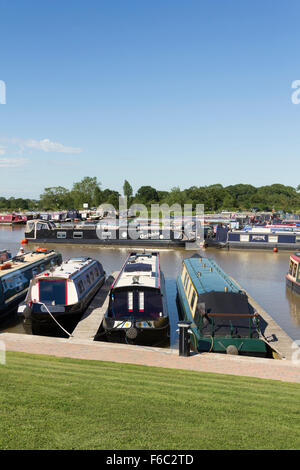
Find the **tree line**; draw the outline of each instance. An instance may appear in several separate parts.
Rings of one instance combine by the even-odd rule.
[[[133,204],[144,204],[147,208],[154,204],[166,204],[170,206],[176,203],[181,205],[186,204],[192,204],[194,210],[197,204],[203,204],[205,212],[234,211],[256,210],[263,211],[282,210],[286,212],[300,212],[300,186],[295,187],[278,184],[256,187],[249,184],[239,184],[226,186],[215,184],[207,186],[193,186],[182,190],[178,187],[174,187],[169,191],[161,191],[149,186],[142,186],[134,193],[131,184],[125,179],[123,186],[123,194],[111,189],[103,189],[101,184],[96,177],[85,177],[80,181],[74,183],[71,189],[60,186],[45,188],[38,200],[17,198],[12,197],[8,198],[0,197],[0,210],[15,211],[37,210],[42,211],[52,210],[56,211],[68,209],[83,209],[83,204],[88,204],[88,208],[97,207],[103,204],[110,204],[117,209],[119,205],[119,197],[125,195],[128,201],[128,207]]]

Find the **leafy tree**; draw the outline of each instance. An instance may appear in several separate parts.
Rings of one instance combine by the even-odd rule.
[[[135,196],[135,202],[147,205],[149,205],[153,203],[157,203],[159,201],[158,194],[156,189],[150,186],[143,186],[138,189],[138,190]]]
[[[126,198],[127,196],[128,203],[130,204],[132,197],[133,194],[133,190],[130,184],[127,180],[125,180],[123,186],[123,193]]]
[[[74,183],[71,193],[72,199],[74,200],[75,206],[78,209],[82,208],[84,203],[87,203],[89,206],[89,208],[93,206],[97,197],[98,199],[99,197],[100,184],[97,180],[97,177],[85,177],[79,182]]]
[[[70,195],[69,190],[61,186],[56,186],[58,187],[53,187],[45,188],[44,193],[40,195],[40,200],[39,207],[42,209],[48,210],[50,209],[59,210],[70,207],[71,203],[71,199]]]

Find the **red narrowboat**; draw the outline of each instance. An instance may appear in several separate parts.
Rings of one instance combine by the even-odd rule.
[[[0,214],[0,225],[9,225],[22,224],[26,223],[26,221],[21,215],[13,214]]]

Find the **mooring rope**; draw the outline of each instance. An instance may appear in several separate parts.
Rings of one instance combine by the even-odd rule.
[[[60,323],[56,320],[47,307],[43,302],[36,302],[44,306],[51,317],[57,324],[69,337],[73,337],[73,335],[71,334],[62,327],[62,325],[60,325]]]

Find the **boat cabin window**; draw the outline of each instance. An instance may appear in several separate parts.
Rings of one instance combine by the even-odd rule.
[[[39,223],[39,221],[36,225],[36,229],[39,230],[46,229],[46,230],[48,229],[48,225],[45,223]]]
[[[88,273],[86,276],[88,284],[90,285],[91,283],[90,277]]]
[[[187,281],[188,277],[187,271],[186,270],[184,276],[183,281],[183,285],[185,285]]]
[[[57,232],[57,238],[66,238],[66,232]]]
[[[37,267],[33,269],[32,272],[33,277],[39,274],[39,268]]]
[[[74,232],[73,234],[73,238],[78,238],[82,239],[83,237],[83,232]]]
[[[195,305],[196,297],[196,293],[193,289],[193,292],[191,300],[191,310],[193,311]]]
[[[128,311],[131,312],[133,311],[133,292],[128,292]]]
[[[185,280],[184,287],[185,291],[186,290],[188,286],[189,282],[189,279],[188,274]]]
[[[79,294],[80,293],[81,295],[84,291],[84,287],[83,282],[81,279],[78,283]]]
[[[292,277],[296,277],[296,273],[298,264],[296,263],[294,263],[292,275]]]
[[[142,312],[144,311],[144,292],[140,291],[142,292],[139,292],[139,311]]]
[[[26,229],[27,232],[32,232],[30,231],[34,230],[34,225],[35,225],[34,221],[30,221],[32,222],[27,222]]]
[[[49,303],[54,301],[57,305],[66,305],[66,284],[65,280],[39,280],[39,300],[42,302]]]
[[[192,285],[191,281],[189,281],[188,284],[187,288],[188,286],[186,293],[187,291],[186,295],[188,299],[190,296]]]

